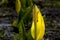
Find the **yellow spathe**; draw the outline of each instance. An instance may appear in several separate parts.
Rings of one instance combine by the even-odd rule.
[[[35,29],[34,26],[35,28],[34,22],[36,23],[36,40],[41,40],[43,38],[45,31],[45,26],[43,17],[38,7],[35,5],[33,9],[33,20],[31,30],[31,34],[34,39],[35,39]],[[34,20],[35,20],[36,21],[34,21]]]
[[[16,0],[16,6],[15,4],[16,8],[16,11],[18,14],[21,8],[21,4],[20,0]]]
[[[21,1],[20,0],[16,0],[15,7],[17,13],[19,13],[19,12],[21,8]],[[17,21],[15,21],[11,24],[16,27]]]

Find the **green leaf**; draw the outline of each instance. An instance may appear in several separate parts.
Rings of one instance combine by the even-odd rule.
[[[12,34],[14,34],[14,38],[13,39],[15,40],[19,40],[19,34],[15,33]]]
[[[26,40],[26,33],[24,25],[23,20],[18,24],[19,29],[19,33],[20,37],[19,35],[20,38],[18,39],[22,40]]]
[[[32,0],[26,0],[26,7],[32,6]]]
[[[32,9],[33,7],[32,6],[27,8],[24,10],[25,9],[21,9],[21,10],[18,17],[18,23],[22,20],[26,20],[27,17],[31,17],[32,15]],[[28,10],[29,10],[29,11],[28,12]],[[29,15],[31,16],[28,16]]]
[[[25,8],[26,6],[26,0],[20,0],[21,2],[22,8]]]
[[[27,39],[30,40],[34,40],[31,35],[31,28],[27,34]]]

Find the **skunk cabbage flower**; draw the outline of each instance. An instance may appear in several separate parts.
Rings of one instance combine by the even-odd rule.
[[[45,32],[45,26],[43,17],[38,7],[35,5],[33,9],[33,18],[31,30],[31,34],[33,38],[34,39],[35,39],[35,35],[36,35],[36,40],[42,40],[43,37]],[[35,23],[36,23],[36,24],[35,25]],[[36,29],[36,30],[35,31],[35,29]],[[37,34],[35,34],[35,33],[36,33]]]
[[[21,8],[21,4],[20,0],[16,0],[16,11],[18,14]]]

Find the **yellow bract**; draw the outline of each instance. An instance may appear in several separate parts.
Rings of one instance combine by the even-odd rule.
[[[43,37],[45,32],[45,24],[44,23],[43,17],[39,9],[35,4],[34,8],[33,8],[33,22],[32,21],[31,34],[33,38],[35,39],[35,28],[34,29],[35,25],[34,25],[34,22],[36,23],[36,36],[37,37],[36,40],[41,40]],[[34,21],[34,20],[36,20]],[[36,21],[36,22],[35,21]]]
[[[21,4],[20,0],[16,0],[15,8],[17,13],[19,13],[19,12],[21,8]],[[11,24],[14,26],[16,26],[17,22],[18,21],[15,21]]]
[[[13,21],[12,25],[15,27],[17,26],[17,21]]]
[[[16,8],[16,11],[18,14],[21,8],[21,4],[20,0],[16,0],[16,6],[15,4]]]

